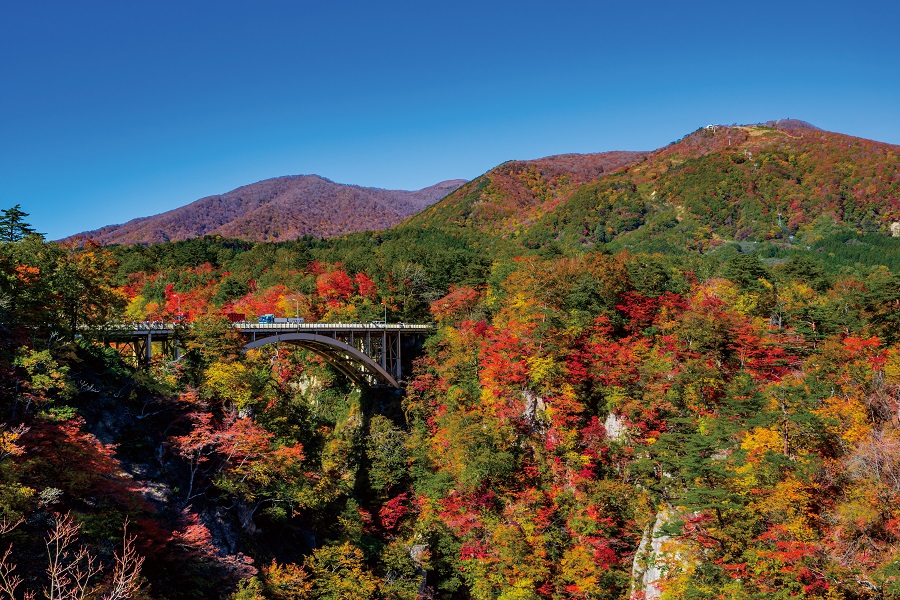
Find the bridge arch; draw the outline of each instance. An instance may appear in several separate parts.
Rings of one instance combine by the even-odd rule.
[[[244,347],[244,352],[267,345],[282,342],[289,342],[316,353],[355,382],[361,385],[370,385],[373,380],[400,389],[400,386],[396,379],[379,364],[364,353],[352,346],[334,338],[310,333],[286,333],[264,337],[248,343]]]

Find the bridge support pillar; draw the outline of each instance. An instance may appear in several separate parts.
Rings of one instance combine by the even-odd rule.
[[[148,353],[147,342],[146,338],[142,336],[134,337],[130,342],[126,342],[126,347],[130,348],[132,352],[134,361],[137,366],[141,366],[145,364],[145,360]]]
[[[400,381],[401,377],[401,337],[398,331],[396,334],[396,344],[395,367],[394,376],[396,380]]]
[[[170,357],[174,360],[178,360],[181,354],[181,350],[178,339],[174,338],[164,338],[162,342],[162,353],[166,356]]]

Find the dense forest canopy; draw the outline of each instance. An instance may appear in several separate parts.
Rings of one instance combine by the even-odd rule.
[[[16,205],[16,228],[0,246],[0,548],[0,592],[14,598],[48,587],[47,542],[68,534],[71,550],[58,552],[59,563],[85,574],[87,597],[115,597],[116,582],[129,577],[128,595],[143,598],[491,598],[899,598],[900,585],[900,238],[891,237],[891,224],[900,219],[896,147],[790,126],[703,129],[668,147],[600,170],[592,158],[505,163],[392,230],[267,244],[211,237],[147,246],[48,243],[33,231]],[[432,322],[436,327],[402,393],[359,388],[315,355],[283,345],[245,353],[228,317],[300,316],[310,321],[369,321],[383,318],[393,321]],[[192,323],[180,329],[182,356],[158,355],[147,368],[102,343],[104,323],[173,319]],[[75,575],[55,579],[71,590]]]

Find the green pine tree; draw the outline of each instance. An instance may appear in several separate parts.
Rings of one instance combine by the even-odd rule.
[[[21,210],[21,205],[17,204],[11,208],[0,211],[0,238],[0,242],[14,242],[19,241],[28,235],[37,233],[24,219],[28,214]]]

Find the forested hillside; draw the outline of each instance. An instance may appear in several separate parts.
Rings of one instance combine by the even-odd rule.
[[[604,172],[585,178],[560,174],[549,160],[504,164],[460,188],[440,203],[411,218],[408,223],[460,234],[473,230],[513,240],[529,249],[562,247],[566,252],[579,252],[604,247],[611,251],[663,252],[760,251],[769,256],[784,256],[793,250],[829,251],[835,242],[868,245],[859,236],[870,234],[889,235],[890,224],[900,221],[900,147],[819,130],[799,121],[781,121],[759,126],[719,126],[703,128],[649,155],[614,153],[595,156],[621,158]]]
[[[241,187],[225,194],[210,196],[161,214],[135,219],[121,225],[109,225],[96,230],[78,234],[72,238],[86,237],[102,244],[148,244],[189,239],[206,235],[220,235],[252,241],[285,241],[308,235],[319,237],[332,237],[354,232],[389,228],[447,195],[465,182],[461,180],[445,181],[417,191],[388,190],[340,184],[315,175],[304,175],[273,178]]]
[[[211,237],[146,246],[62,245],[43,241],[13,208],[0,217],[0,498],[0,574],[0,592],[16,598],[51,585],[73,589],[78,571],[95,597],[281,599],[359,598],[596,599],[765,598],[900,599],[900,239],[890,235],[900,216],[897,147],[783,122],[761,126],[704,128],[654,153],[569,156],[502,164],[396,228],[326,239],[311,236],[275,244]],[[434,322],[435,329],[402,392],[358,388],[317,356],[282,344],[244,353],[226,315],[298,315],[309,321],[372,321],[383,317],[392,322]],[[181,358],[159,354],[148,368],[101,343],[103,322],[183,319]],[[48,557],[77,571],[47,571]],[[96,570],[74,552],[83,542]]]

